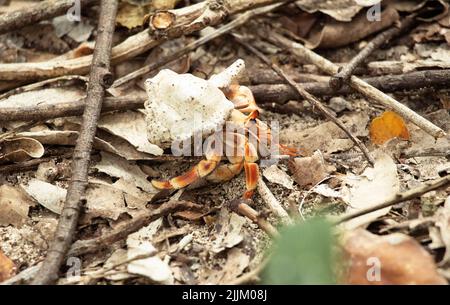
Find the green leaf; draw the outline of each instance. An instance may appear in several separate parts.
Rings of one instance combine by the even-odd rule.
[[[314,219],[292,226],[285,227],[280,230],[280,237],[276,239],[271,250],[271,257],[269,262],[263,273],[263,284],[335,284],[333,269],[333,238],[330,224],[321,219]]]

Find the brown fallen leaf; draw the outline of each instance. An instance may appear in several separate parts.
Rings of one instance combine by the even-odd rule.
[[[29,206],[34,206],[34,201],[23,191],[19,188],[5,184],[0,187],[0,226],[5,226],[12,225],[18,227],[22,226],[26,221],[28,217]]]
[[[205,215],[205,213],[200,212],[196,211],[187,210],[183,211],[180,211],[173,214],[174,216],[182,218],[187,220],[194,221],[202,219]]]
[[[294,179],[300,186],[315,185],[323,179],[328,176],[328,170],[322,155],[320,151],[316,151],[311,157],[296,158],[289,162],[289,169],[293,175]]]
[[[403,119],[399,115],[394,112],[390,111],[385,111],[382,115],[378,117],[373,120],[370,126],[370,137],[373,144],[381,145],[392,139],[397,137],[406,140],[410,140],[410,135],[407,127]]]
[[[0,250],[0,283],[10,278],[16,274],[16,267],[13,261],[9,258]]]
[[[316,150],[320,150],[325,156],[337,152],[348,150],[354,146],[353,140],[352,142],[343,131],[332,122],[325,122],[314,127],[306,128],[299,124],[294,124],[287,128],[280,130],[280,143],[293,147],[300,147],[303,154],[308,155],[312,155]],[[351,114],[342,116],[341,119],[347,128],[352,131],[355,136],[360,137],[368,136],[367,126],[369,119],[368,115],[363,112],[356,112]]]
[[[304,39],[306,46],[311,49],[320,48],[332,48],[341,47],[360,40],[389,27],[399,19],[399,14],[395,9],[389,6],[382,11],[380,21],[374,22],[369,21],[365,11],[360,13],[353,18],[351,22],[343,22],[335,20],[329,20],[323,24],[315,25],[310,32]]]
[[[398,233],[382,236],[375,235],[362,228],[346,233],[343,239],[343,257],[346,262],[346,269],[342,275],[341,282],[347,284],[383,285],[390,284],[447,284],[447,282],[442,276],[438,274],[436,265],[431,255],[421,247],[419,243],[412,238],[406,235]]]

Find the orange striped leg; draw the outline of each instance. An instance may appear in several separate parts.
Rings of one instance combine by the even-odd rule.
[[[220,162],[221,158],[222,157],[214,155],[216,156],[211,156],[206,160],[201,161],[190,170],[184,174],[176,177],[169,180],[164,181],[152,180],[152,184],[155,188],[160,189],[180,189],[185,187],[191,184],[199,179],[208,175],[215,170]]]
[[[246,181],[246,191],[243,196],[246,199],[250,199],[253,195],[258,183],[259,173],[259,166],[255,163],[258,159],[257,151],[255,147],[251,144],[247,142],[245,145],[245,160],[244,165]]]

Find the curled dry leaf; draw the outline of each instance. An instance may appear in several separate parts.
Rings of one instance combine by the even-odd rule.
[[[365,284],[372,285],[395,284],[447,284],[447,282],[442,276],[438,274],[436,266],[432,257],[427,251],[423,249],[419,243],[412,238],[406,235],[398,233],[382,236],[377,236],[363,229],[359,229],[349,232],[344,235],[342,243],[343,247],[343,255],[347,262],[347,269],[343,274],[342,282],[348,284]]]
[[[14,187],[6,184],[0,185],[0,226],[5,226],[12,225],[18,227],[22,226],[28,218],[29,207],[34,205],[33,200],[23,192],[20,188]]]
[[[10,259],[0,250],[0,283],[10,278],[16,274],[16,267],[13,261]]]
[[[127,157],[132,160],[148,158],[148,155],[138,152],[133,146],[128,143],[126,143],[121,139],[116,138],[112,135],[108,135],[102,138],[96,137],[94,139],[94,148],[103,151],[109,152],[123,157]],[[63,145],[74,146],[78,137],[79,133],[78,131],[74,131],[66,130],[62,131],[58,130],[43,130],[41,131],[25,132],[17,134],[20,135],[32,138],[46,145]]]
[[[34,139],[30,138],[22,137],[17,137],[19,138],[4,139],[0,146],[0,163],[9,162],[22,162],[28,160],[32,158],[41,158],[44,154],[45,150],[42,144],[38,141]]]
[[[74,85],[69,85],[59,88],[57,87],[53,88],[37,89],[18,93],[7,97],[1,100],[0,107],[4,108],[15,107],[31,107],[41,105],[56,105],[60,103],[70,103],[81,99],[85,97],[85,93],[84,82],[80,79],[75,79],[71,80],[66,80],[66,84],[78,83]],[[61,80],[60,85],[65,80]]]
[[[385,111],[382,115],[378,117],[373,120],[370,126],[370,136],[372,143],[376,144],[381,145],[394,138],[400,138],[404,140],[409,140],[410,138],[409,132],[405,122],[399,115],[394,112],[390,111]]]
[[[351,22],[343,22],[336,20],[328,20],[324,25],[321,23],[317,23],[312,29],[306,37],[304,37],[305,45],[309,48],[332,48],[344,46],[362,39],[389,27],[400,18],[397,11],[389,5],[387,8],[382,11],[380,21],[374,22],[368,20],[366,11],[361,12],[352,19]],[[334,1],[326,1],[329,3],[334,3]]]

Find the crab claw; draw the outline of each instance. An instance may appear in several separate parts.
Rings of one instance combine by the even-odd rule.
[[[230,85],[224,95],[234,104],[236,109],[244,113],[251,112],[255,110],[260,111],[260,108],[256,104],[254,97],[251,91],[248,87],[235,84]]]

